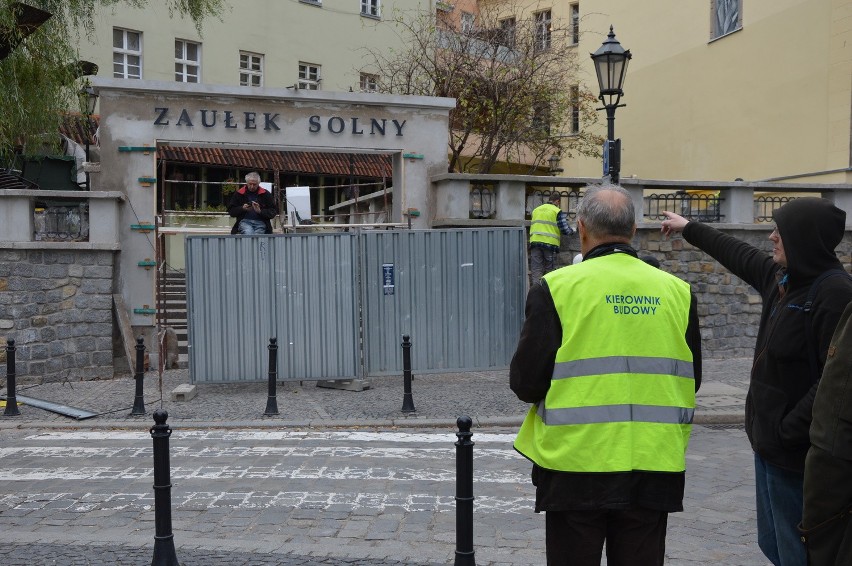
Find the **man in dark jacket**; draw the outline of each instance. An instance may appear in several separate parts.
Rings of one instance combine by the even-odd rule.
[[[686,450],[695,403],[695,392],[701,383],[701,352],[696,300],[688,284],[640,260],[630,244],[635,232],[634,208],[629,194],[621,187],[589,188],[577,212],[583,262],[553,271],[532,285],[527,298],[525,322],[509,371],[511,390],[523,401],[534,404],[518,434],[514,447],[533,462],[532,481],[536,488],[535,512],[546,512],[547,565],[599,566],[605,543],[608,565],[639,564],[647,566],[663,564],[668,513],[683,510]]]
[[[272,193],[259,186],[260,178],[259,173],[253,172],[246,175],[246,185],[233,193],[228,206],[228,214],[237,219],[231,231],[232,234],[272,234],[271,220],[277,213]]]
[[[810,566],[846,566],[852,559],[852,355],[852,301],[843,313],[828,350],[826,362],[813,405],[813,420],[810,430],[811,445],[806,458],[804,476],[804,499],[802,533],[806,544]]]
[[[662,222],[663,234],[681,232],[686,241],[707,253],[757,291],[763,299],[763,304],[746,407],[746,431],[755,454],[756,500],[759,547],[775,566],[805,566],[806,552],[796,528],[802,517],[802,488],[805,459],[808,448],[813,402],[829,343],[843,309],[852,297],[852,285],[846,276],[825,278],[819,285],[810,313],[805,312],[804,305],[812,284],[825,271],[843,269],[834,251],[844,236],[846,214],[827,200],[808,197],[793,200],[773,212],[776,227],[769,237],[773,244],[773,256],[702,223],[691,221],[671,212],[664,212],[668,219]],[[808,344],[813,350],[814,366]]]

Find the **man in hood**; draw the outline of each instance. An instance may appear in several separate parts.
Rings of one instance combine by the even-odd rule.
[[[775,228],[769,237],[773,244],[771,257],[749,244],[703,224],[666,211],[661,231],[666,235],[681,232],[685,240],[710,255],[726,268],[754,288],[762,297],[763,303],[746,406],[746,431],[755,454],[756,498],[759,547],[775,566],[806,566],[806,554],[797,527],[802,518],[804,464],[809,445],[809,432],[814,398],[831,338],[841,314],[852,297],[852,285],[834,251],[844,236],[846,214],[826,199],[808,197],[795,199],[774,211]],[[839,273],[819,281],[809,313],[805,307],[812,284],[826,272]]]

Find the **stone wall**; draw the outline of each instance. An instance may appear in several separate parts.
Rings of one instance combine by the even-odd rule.
[[[0,376],[6,376],[6,339],[16,340],[16,374],[20,383],[50,381],[104,379],[113,377],[113,319],[112,308],[114,252],[89,250],[0,249]]]
[[[762,304],[761,298],[751,287],[735,276],[705,253],[689,244],[679,236],[664,240],[657,226],[638,228],[634,244],[641,254],[645,253],[655,256],[661,263],[661,268],[692,284],[698,300],[702,339],[702,349],[705,357],[711,358],[734,357],[749,357],[753,355]],[[772,245],[768,238],[773,226],[769,224],[764,226],[733,229],[726,224],[723,231],[739,239],[746,241],[770,254]],[[574,256],[579,250],[578,236],[564,237],[559,264],[570,264]],[[836,251],[845,268],[849,270],[852,259],[852,232],[847,231]]]

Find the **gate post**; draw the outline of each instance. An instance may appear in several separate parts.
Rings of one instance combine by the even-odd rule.
[[[145,415],[145,409],[143,389],[144,371],[144,359],[145,347],[143,338],[139,337],[136,341],[135,382],[135,393],[134,404],[131,412],[131,416],[141,416]]]
[[[279,414],[277,403],[276,391],[277,373],[277,338],[270,338],[268,349],[269,353],[268,378],[268,396],[266,408],[264,413],[265,417]]]
[[[401,411],[405,413],[416,411],[413,401],[412,392],[411,354],[410,354],[411,346],[409,335],[403,335],[403,341],[401,345],[403,350],[403,363],[404,385],[404,392],[403,405]]]
[[[475,561],[473,545],[473,446],[471,429],[472,421],[470,417],[462,416],[457,419],[458,432],[456,433],[458,440],[455,444],[456,448],[457,479],[456,488],[456,528],[457,540],[454,566],[475,566]]]
[[[7,375],[6,379],[7,383],[6,406],[4,412],[4,416],[16,416],[20,415],[17,405],[16,390],[16,373],[15,368],[16,364],[15,355],[15,340],[8,338],[6,347],[7,359]]]

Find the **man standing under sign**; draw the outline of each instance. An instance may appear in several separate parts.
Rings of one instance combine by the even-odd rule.
[[[574,234],[574,230],[569,226],[567,215],[559,206],[561,195],[557,192],[552,192],[547,202],[534,209],[531,216],[529,248],[531,283],[537,283],[543,275],[555,269],[555,260],[560,248],[561,234],[568,236]]]
[[[549,273],[531,286],[526,305],[526,318],[510,368],[510,387],[521,400],[533,404],[515,440],[515,449],[533,462],[532,481],[536,488],[535,512],[546,512],[547,565],[599,566],[605,544],[608,565],[663,565],[668,512],[683,511],[685,457],[695,405],[695,393],[701,382],[701,355],[697,303],[687,283],[642,261],[630,244],[636,229],[633,202],[623,187],[611,186],[589,188],[576,213],[583,261]]]

